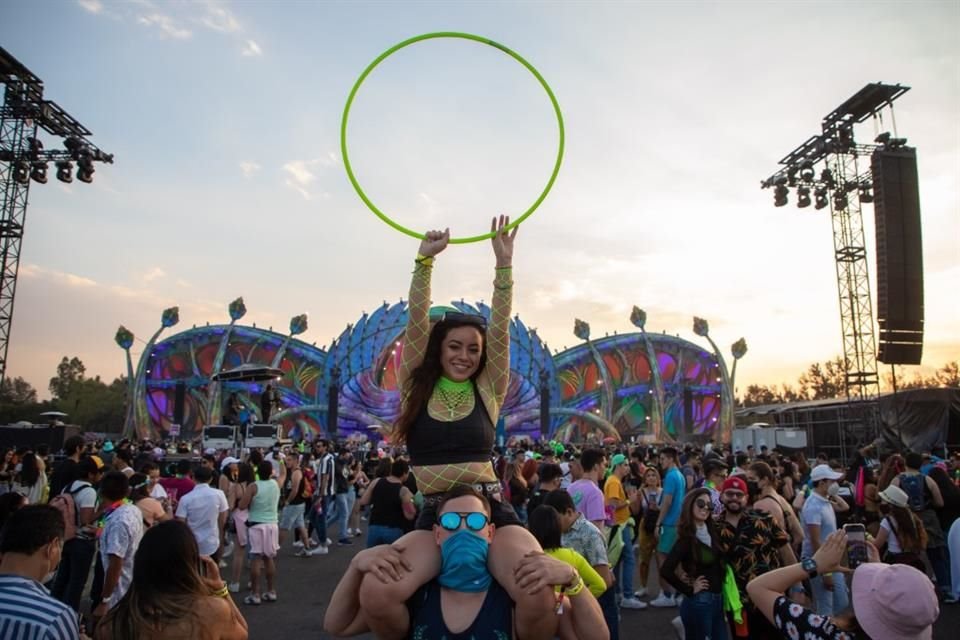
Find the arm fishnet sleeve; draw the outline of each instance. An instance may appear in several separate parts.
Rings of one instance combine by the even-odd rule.
[[[405,330],[400,364],[398,371],[398,382],[402,392],[412,371],[422,363],[428,341],[430,329],[429,317],[430,299],[430,287],[433,264],[433,259],[416,261],[411,282],[408,301],[408,319]]]
[[[478,380],[479,390],[492,420],[496,423],[508,389],[510,374],[510,323],[513,281],[511,268],[496,268],[491,311],[491,319],[487,332],[487,360],[484,370]]]

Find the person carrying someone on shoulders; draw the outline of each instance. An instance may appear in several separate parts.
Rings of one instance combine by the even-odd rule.
[[[487,557],[495,535],[495,526],[491,521],[492,506],[486,497],[472,487],[460,485],[448,492],[436,509],[438,524],[433,526],[432,538],[442,557],[439,575],[420,587],[404,606],[393,610],[397,616],[389,621],[400,638],[476,637],[481,638],[529,638],[540,632],[531,627],[543,627],[545,620],[527,621],[521,618],[508,594],[487,568]],[[532,551],[521,559],[510,576],[525,593],[545,592],[553,604],[550,615],[559,619],[560,637],[608,640],[599,606],[578,573],[569,566],[538,551]],[[396,582],[412,571],[406,557],[392,545],[382,545],[359,552],[353,559],[331,598],[324,620],[324,629],[333,635],[350,636],[369,631],[360,603],[363,582],[369,577],[380,582]],[[555,598],[551,587],[562,587],[562,595]]]
[[[496,423],[509,386],[510,326],[513,245],[517,230],[508,231],[509,217],[492,220],[492,245],[497,262],[490,324],[483,316],[446,311],[431,328],[430,307],[430,279],[435,257],[447,247],[450,231],[428,231],[416,257],[409,298],[409,313],[397,375],[402,395],[401,414],[392,432],[392,440],[407,447],[415,480],[424,497],[424,507],[416,523],[416,529],[392,544],[413,570],[403,573],[400,579],[383,582],[370,575],[364,576],[361,601],[370,605],[363,613],[375,635],[383,640],[401,638],[394,621],[404,613],[406,600],[439,573],[442,561],[431,531],[436,523],[437,507],[446,492],[460,485],[477,486],[491,503],[495,536],[490,547],[489,569],[517,605],[518,627],[527,630],[525,638],[553,638],[556,628],[553,597],[543,589],[533,593],[520,587],[513,571],[528,552],[541,550],[535,539],[521,525],[510,504],[504,501],[491,458]]]
[[[934,586],[925,574],[910,566],[898,564],[890,565],[881,563],[876,548],[868,542],[869,562],[863,563],[852,572],[851,593],[852,610],[843,613],[825,616],[792,602],[784,596],[784,591],[796,582],[823,574],[841,576],[852,571],[840,565],[847,545],[846,532],[839,530],[826,537],[812,558],[805,558],[802,562],[778,569],[754,578],[747,586],[751,601],[780,632],[783,638],[802,638],[806,640],[890,640],[931,638],[933,625],[939,614],[939,604]]]
[[[221,579],[217,563],[207,556],[200,556],[195,536],[187,524],[175,519],[157,524],[145,533],[134,557],[132,581],[126,594],[99,623],[95,635],[95,640],[179,640],[183,638],[210,640],[247,640],[247,624],[228,592],[227,586]],[[202,565],[204,574],[199,573]]]

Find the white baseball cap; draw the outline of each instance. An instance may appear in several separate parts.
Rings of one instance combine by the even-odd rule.
[[[811,473],[810,480],[815,483],[825,479],[838,480],[844,477],[843,473],[834,471],[826,464],[821,464],[814,467]]]

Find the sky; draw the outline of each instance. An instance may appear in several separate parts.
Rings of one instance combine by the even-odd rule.
[[[93,183],[31,185],[6,375],[26,377],[42,394],[63,355],[80,357],[90,374],[109,380],[125,372],[123,353],[112,340],[119,324],[134,332],[136,358],[168,305],[180,306],[180,328],[228,322],[227,304],[242,295],[249,312],[243,321],[285,332],[291,316],[307,312],[310,328],[301,338],[324,347],[363,312],[405,296],[418,241],[386,226],[364,206],[347,180],[339,145],[341,114],[351,88],[367,65],[386,49],[412,36],[435,31],[466,31],[500,42],[531,62],[549,83],[561,106],[567,137],[561,172],[547,199],[519,229],[514,260],[514,309],[554,350],[574,346],[574,318],[589,321],[594,337],[631,331],[629,312],[637,304],[648,313],[647,329],[701,341],[692,332],[693,315],[708,319],[713,339],[724,349],[743,336],[750,350],[738,366],[738,384],[793,382],[810,365],[843,352],[829,210],[778,208],[759,182],[777,170],[777,160],[819,130],[821,118],[869,82],[901,83],[913,88],[895,103],[897,132],[918,149],[924,250],[926,330],[922,373],[960,358],[960,117],[960,2],[305,2],[11,1],[0,4],[0,43],[45,82],[45,96],[57,102],[93,132],[92,141],[115,156],[114,165],[97,165]],[[546,185],[558,150],[557,121],[545,92],[525,68],[496,48],[465,40],[436,38],[400,50],[377,67],[357,92],[348,127],[348,155],[364,191],[393,219],[416,230],[449,227],[455,237],[487,232],[492,214],[525,212]],[[494,256],[487,242],[449,247],[436,261],[434,301],[491,299]],[[876,271],[872,209],[864,208],[871,279]],[[858,141],[869,142],[879,129],[869,121],[856,130]]]

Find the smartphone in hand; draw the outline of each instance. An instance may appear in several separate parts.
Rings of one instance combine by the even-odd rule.
[[[868,562],[868,553],[865,528],[863,524],[845,524],[844,529],[847,535],[847,551],[848,565],[850,569],[856,569],[859,565]]]

